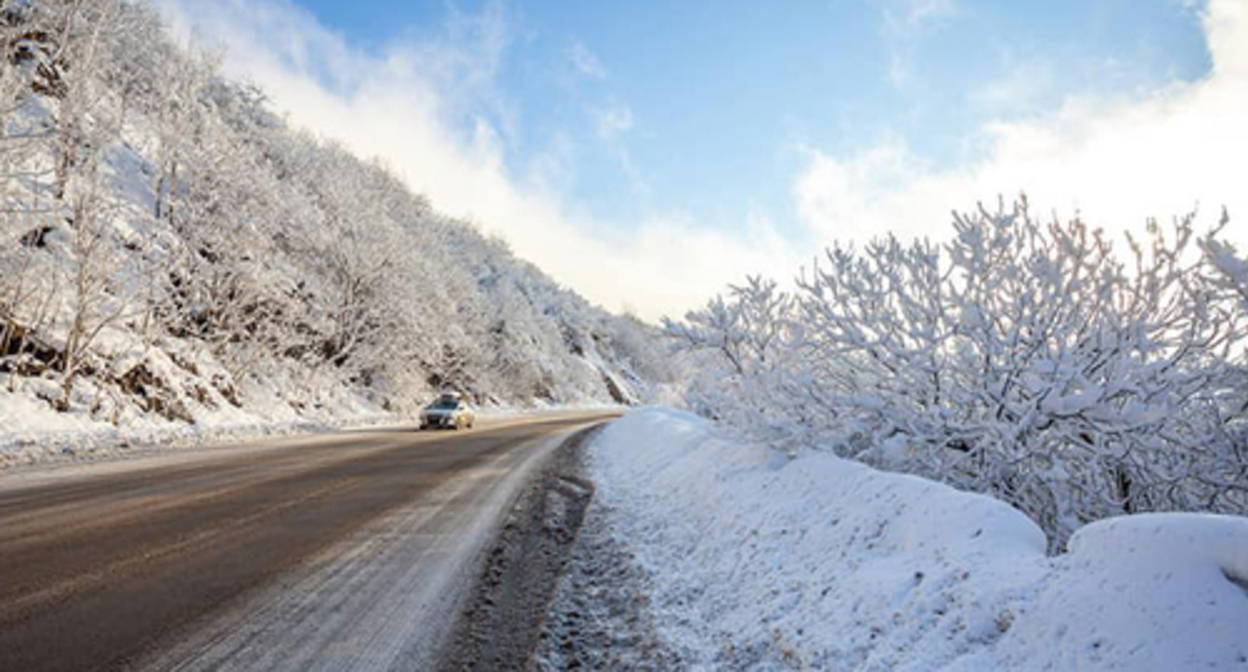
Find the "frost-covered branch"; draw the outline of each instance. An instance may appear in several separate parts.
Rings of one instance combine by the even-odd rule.
[[[762,332],[744,319],[758,289],[716,302],[666,330],[690,349],[717,351],[733,391],[712,401],[695,387],[707,414],[733,419],[736,399],[750,399],[762,415],[793,420],[793,407],[805,408],[798,433],[869,462],[939,478],[969,489],[994,493],[1033,515],[1058,541],[1081,523],[1111,514],[1149,510],[1248,510],[1241,484],[1248,467],[1244,460],[1244,373],[1230,357],[1245,336],[1248,266],[1217,234],[1226,223],[1199,237],[1193,215],[1175,220],[1168,229],[1151,222],[1144,240],[1130,239],[1128,256],[1122,258],[1106,235],[1079,220],[1042,222],[1031,216],[1025,199],[1011,206],[954,215],[952,239],[943,245],[885,237],[861,249],[836,245],[801,279],[791,315],[769,322],[782,327],[766,358],[748,348]],[[761,364],[768,359],[783,361],[783,375]]]

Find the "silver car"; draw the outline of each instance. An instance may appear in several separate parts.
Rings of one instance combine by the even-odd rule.
[[[458,393],[443,393],[439,398],[424,408],[420,415],[420,430],[435,428],[454,429],[458,430],[472,427],[475,422],[475,413]]]

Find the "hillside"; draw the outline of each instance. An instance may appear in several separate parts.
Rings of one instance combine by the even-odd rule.
[[[0,243],[0,446],[61,430],[199,427],[333,421],[411,411],[433,391],[454,387],[484,405],[632,403],[665,378],[664,354],[650,325],[600,310],[463,222],[442,215],[383,166],[292,127],[266,107],[264,92],[220,77],[207,57],[174,45],[154,9],[143,2],[47,0],[3,3],[0,34],[7,61],[0,83],[0,174],[4,199]]]

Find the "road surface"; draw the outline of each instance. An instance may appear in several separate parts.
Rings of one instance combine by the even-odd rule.
[[[244,448],[180,452],[129,461],[0,476],[0,670],[177,669],[363,670],[428,669],[481,563],[481,555],[527,474],[570,434],[609,416],[580,414],[494,422],[465,433],[347,432]]]

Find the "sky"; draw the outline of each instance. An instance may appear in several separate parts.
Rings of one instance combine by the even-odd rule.
[[[1228,207],[1233,239],[1248,242],[1233,218],[1248,205],[1248,0],[1057,0],[1041,3],[969,0],[682,1],[655,3],[356,0],[158,0],[179,38],[219,53],[227,75],[259,84],[291,122],[344,143],[362,156],[379,158],[442,211],[469,220],[595,303],[650,319],[680,315],[750,274],[790,280],[834,241],[866,242],[882,234],[939,239],[951,235],[951,213],[1025,193],[1036,211],[1083,219],[1115,232],[1194,211],[1209,225]]]

